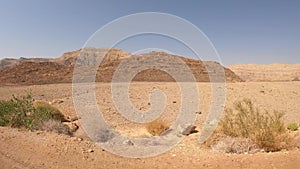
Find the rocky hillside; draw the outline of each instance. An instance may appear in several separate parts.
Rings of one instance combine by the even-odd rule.
[[[229,66],[228,68],[232,70],[236,74],[244,80],[247,81],[299,81],[300,79],[300,64],[281,64],[278,63],[274,64],[263,65],[251,64],[240,64]]]
[[[39,84],[62,83],[68,83],[72,82],[74,66],[81,50],[71,52],[67,52],[60,57],[55,59],[23,59],[15,60],[7,64],[7,60],[1,61],[2,67],[0,67],[0,84],[19,84],[24,85]],[[149,62],[149,58],[152,63],[167,63],[172,65],[171,70],[178,74],[184,75],[184,72],[179,68],[183,65],[177,64],[173,65],[174,57],[179,58],[187,64],[192,71],[195,77],[198,82],[209,82],[210,80],[208,74],[212,75],[212,77],[219,76],[214,72],[208,72],[205,66],[218,66],[222,67],[218,62],[204,62],[199,60],[195,60],[182,57],[161,52],[151,52],[146,54],[132,55],[131,54],[118,49],[98,49],[94,49],[89,55],[94,59],[97,59],[97,53],[107,52],[105,58],[99,66],[96,78],[96,82],[110,82],[116,70],[122,61],[129,57],[133,57],[133,59],[137,64],[127,66],[121,71],[128,72],[132,71],[141,61]],[[173,81],[175,80],[165,72],[155,69],[148,69],[139,73],[134,77],[133,81],[162,81],[166,82]],[[241,82],[242,80],[228,68],[224,68],[227,82]],[[160,56],[158,57],[152,57],[154,56]]]
[[[1,69],[12,66],[20,64],[26,62],[33,62],[37,63],[46,62],[50,62],[54,59],[38,58],[24,58],[22,57],[19,59],[8,58],[0,60],[0,69]]]

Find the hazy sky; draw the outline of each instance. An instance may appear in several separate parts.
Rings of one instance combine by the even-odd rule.
[[[49,1],[43,0],[0,0],[0,17],[1,23],[0,30],[0,59],[6,57],[18,57],[22,56],[31,57],[58,57],[63,53],[81,48],[92,34],[107,23],[122,16],[139,12],[161,12],[176,15],[189,21],[195,25],[204,32],[215,46],[221,58],[222,64],[227,65],[238,63],[272,63],[276,62],[287,63],[300,63],[300,1],[296,0],[238,0],[200,1],[196,0],[192,1],[160,0],[137,1],[121,0],[93,1],[53,0]],[[134,50],[146,47],[159,48],[164,48],[164,45],[169,44],[170,51],[178,46],[163,40],[157,42],[156,37],[148,37],[129,41],[119,46],[124,50],[131,52],[135,52]]]

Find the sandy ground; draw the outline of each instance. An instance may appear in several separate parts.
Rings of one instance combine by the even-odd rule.
[[[179,144],[171,150],[161,155],[155,157],[143,159],[131,159],[117,156],[105,151],[90,141],[81,129],[75,133],[76,138],[47,132],[31,132],[22,130],[6,128],[0,128],[0,161],[3,168],[185,168],[298,168],[300,165],[300,151],[296,147],[294,150],[271,153],[260,152],[255,154],[228,154],[218,153],[199,145],[198,140],[205,119],[211,107],[211,87],[209,83],[198,83],[200,98],[199,114],[195,124],[200,132],[188,136]],[[246,98],[250,99],[261,109],[285,111],[285,122],[300,122],[300,82],[274,82],[270,83],[266,82],[252,83],[246,83],[231,83],[227,84],[225,106],[231,108],[234,101],[240,100]],[[31,91],[35,99],[51,102],[55,102],[54,106],[58,107],[66,116],[74,117],[76,114],[72,100],[72,86],[69,84],[55,84],[51,85],[17,86],[2,86],[0,89],[0,99],[10,99],[12,94],[19,95]],[[181,99],[179,87],[174,83],[131,83],[129,97],[137,110],[146,110],[152,105],[149,105],[149,93],[154,89],[159,89],[165,92],[167,99],[166,107],[162,117],[167,123],[171,123],[177,116],[180,110],[181,104]],[[129,136],[143,137],[148,135],[143,124],[133,123],[120,116],[111,97],[111,87],[109,83],[98,83],[96,86],[96,95],[99,107],[105,118],[114,129]]]

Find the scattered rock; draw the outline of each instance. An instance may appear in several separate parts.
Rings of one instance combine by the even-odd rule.
[[[77,121],[79,118],[77,116],[73,117],[68,116],[67,119],[69,122]]]
[[[171,102],[174,103],[178,103],[175,101]]]
[[[78,139],[75,137],[71,137],[72,142],[73,141],[76,141]]]
[[[79,126],[75,123],[64,122],[63,124],[67,125],[69,128],[71,133],[72,132],[76,132],[79,128]]]
[[[76,137],[71,137],[71,140],[76,141],[82,141],[84,139]]]
[[[54,104],[60,104],[64,102],[62,99],[56,99],[49,103],[49,104],[53,105]]]
[[[92,149],[88,149],[89,154],[90,153],[94,152],[94,150]]]
[[[130,145],[131,146],[135,144],[130,140],[126,140],[122,143],[125,145]]]
[[[195,130],[196,126],[192,125],[187,125],[181,126],[182,125],[178,126],[177,130],[179,133],[180,134],[188,136],[189,135],[194,132],[195,132]]]
[[[187,127],[182,133],[184,135],[188,135],[194,132],[196,128],[196,126],[191,125]]]
[[[42,131],[37,131],[36,134],[39,135],[43,133]]]

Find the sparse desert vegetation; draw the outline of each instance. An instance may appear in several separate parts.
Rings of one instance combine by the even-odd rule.
[[[68,127],[62,124],[65,119],[63,114],[56,108],[45,102],[40,102],[42,101],[35,102],[31,94],[27,92],[27,95],[19,96],[17,97],[13,95],[13,98],[9,100],[0,100],[0,126],[9,126],[15,128],[25,128],[31,130],[44,130],[51,131],[59,133],[70,134],[68,131]]]
[[[236,102],[234,105],[234,109],[226,109],[224,116],[221,120],[218,128],[215,132],[219,133],[218,137],[226,136],[225,139],[219,139],[216,144],[220,146],[220,141],[229,147],[225,152],[241,152],[239,153],[249,152],[256,145],[261,149],[265,151],[278,151],[284,149],[288,149],[293,147],[293,140],[291,136],[287,133],[284,122],[284,113],[274,110],[271,114],[268,110],[262,111],[254,105],[252,101],[248,99],[244,99],[244,100]],[[238,144],[240,147],[232,148]],[[212,138],[216,139],[216,136]],[[243,147],[249,147],[246,149]],[[242,150],[237,150],[239,148]]]
[[[0,147],[1,151],[0,158],[8,168],[13,168],[17,161],[22,168],[39,168],[50,168],[56,166],[67,168],[95,168],[100,164],[107,168],[121,168],[125,166],[129,168],[137,168],[141,167],[148,168],[155,166],[157,168],[170,168],[171,165],[178,168],[185,166],[189,168],[258,168],[267,168],[271,166],[290,168],[296,168],[300,165],[299,142],[300,138],[299,131],[291,131],[287,129],[289,122],[300,122],[298,102],[300,98],[299,82],[263,82],[253,83],[248,82],[244,83],[227,83],[226,106],[230,115],[230,107],[233,114],[238,114],[236,107],[237,103],[241,103],[244,109],[249,108],[242,99],[250,98],[254,110],[258,109],[260,114],[266,117],[273,116],[273,123],[270,118],[266,124],[276,124],[272,131],[281,131],[283,126],[284,133],[295,137],[298,148],[283,149],[275,152],[264,150],[250,137],[246,138],[241,133],[247,133],[240,125],[236,128],[240,130],[237,137],[226,135],[221,131],[212,137],[213,143],[210,149],[199,144],[198,139],[202,131],[204,123],[210,109],[211,101],[210,91],[211,87],[209,83],[198,83],[201,107],[194,124],[199,131],[186,136],[184,140],[169,151],[156,157],[143,159],[126,159],[112,154],[104,150],[91,141],[85,134],[76,115],[72,98],[72,84],[37,85],[29,86],[2,86],[0,92],[0,100],[3,105],[11,104],[12,94],[17,92],[19,100],[27,96],[26,91],[31,90],[31,100],[29,105],[33,104],[34,109],[38,109],[46,114],[39,129],[26,130],[8,127],[0,127]],[[167,127],[175,121],[180,108],[180,93],[176,83],[132,82],[130,89],[130,100],[137,109],[147,110],[149,93],[154,88],[163,90],[167,97],[166,107],[160,118]],[[111,88],[110,83],[96,83],[96,97],[99,107],[108,123],[116,130],[130,136],[147,138],[152,136],[144,124],[130,123],[118,113],[110,94]],[[72,137],[65,135],[67,132],[61,124],[66,124],[71,128],[73,123],[77,129],[72,131]],[[279,148],[287,147],[288,143],[285,138],[278,138]],[[69,122],[61,123],[62,117],[66,117]],[[275,119],[273,110],[284,110],[276,111],[278,115]],[[30,156],[31,160],[21,163]],[[281,118],[281,111],[286,113]],[[268,110],[269,116],[264,112]],[[160,125],[152,125],[159,128]],[[178,103],[173,103],[174,99]],[[52,112],[50,116],[47,112]],[[43,101],[34,101],[33,98],[37,100]],[[2,108],[7,106],[0,106]],[[55,132],[64,134],[57,134]]]
[[[287,129],[291,131],[297,131],[299,127],[300,126],[296,123],[294,122],[292,123],[288,123],[287,125]]]

